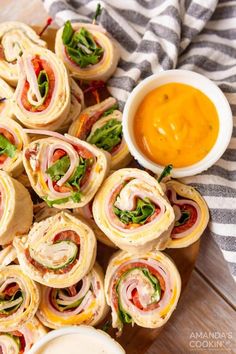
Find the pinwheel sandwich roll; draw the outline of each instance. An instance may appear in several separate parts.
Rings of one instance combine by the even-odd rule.
[[[112,326],[122,332],[123,325],[126,323],[136,324],[142,327],[151,328],[159,328],[167,322],[177,305],[181,290],[181,279],[178,271],[172,260],[162,252],[156,251],[145,253],[137,257],[129,253],[122,251],[118,251],[110,260],[105,277],[105,291],[107,303],[112,308]]]
[[[34,224],[27,237],[14,240],[14,245],[16,249],[19,262],[25,273],[37,282],[50,287],[59,288],[68,287],[73,285],[82,279],[90,270],[93,266],[96,255],[96,239],[92,230],[87,224],[76,218],[69,213],[61,212],[40,222]]]
[[[84,106],[84,96],[83,92],[79,86],[76,81],[71,78],[70,79],[70,85],[71,101],[70,110],[67,116],[64,120],[62,124],[59,129],[62,132],[68,131],[68,129],[71,123],[76,119],[77,119],[80,113]]]
[[[93,201],[90,201],[89,203],[82,207],[73,209],[73,213],[76,217],[77,216],[84,218],[86,221],[91,227],[98,241],[99,241],[107,246],[114,248],[116,248],[116,246],[104,233],[98,226],[94,220],[92,212],[92,207]]]
[[[23,152],[24,147],[29,143],[29,139],[23,128],[16,122],[10,118],[6,117],[0,117],[0,169],[5,171],[14,177],[19,176],[24,170],[22,158]]]
[[[100,186],[108,171],[109,167],[109,156],[99,149],[83,141],[68,135],[63,136],[59,134],[55,134],[56,137],[51,137],[38,140],[33,142],[25,149],[23,159],[24,166],[32,186],[36,193],[50,205],[60,209],[81,207],[88,203],[94,196]]]
[[[15,249],[13,245],[11,244],[4,246],[0,246],[0,265],[2,266],[6,266],[15,261],[17,257],[17,254]]]
[[[25,187],[16,180],[12,178],[4,171],[0,171],[0,236],[0,245],[4,245],[8,244],[12,241],[15,236],[23,235],[27,233],[32,223],[33,215],[33,204],[29,193]]]
[[[127,168],[116,171],[107,178],[96,195],[93,204],[93,214],[95,221],[106,235],[120,248],[134,253],[138,253],[148,251],[155,247],[159,249],[164,249],[169,240],[169,236],[174,222],[174,212],[171,206],[167,200],[158,182],[146,172],[133,168]]]
[[[12,21],[7,22],[2,22],[0,25],[0,77],[7,81],[11,86],[16,86],[19,78],[18,74],[17,65],[17,60],[21,57],[25,50],[36,46],[45,47],[47,46],[46,42],[45,42],[39,37],[35,31],[24,23]]]
[[[13,117],[12,112],[12,106],[11,99],[13,95],[14,91],[4,80],[0,78],[0,116],[4,117],[7,115],[8,115],[12,118]],[[1,59],[0,62],[1,64]]]
[[[104,291],[104,276],[100,267],[96,263],[94,268],[77,283],[70,287],[57,289],[48,287],[43,287],[41,292],[42,296],[37,315],[41,322],[47,327],[55,329],[63,326],[84,324],[93,326],[101,322],[108,312],[108,307],[106,303]]]
[[[0,332],[0,352],[3,354],[22,354],[27,353],[35,342],[37,341],[47,333],[47,331],[43,325],[38,321],[36,317],[29,321],[19,329],[11,332]]]
[[[208,223],[209,219],[209,211],[207,205],[205,201],[198,191],[192,187],[179,182],[174,180],[171,180],[166,183],[166,193],[173,208],[175,213],[175,223],[171,233],[171,237],[168,244],[168,248],[179,248],[186,247],[198,240],[203,233]]]
[[[72,124],[69,130],[69,134],[73,135],[79,138],[97,146],[99,148],[103,149],[111,154],[111,168],[116,169],[124,167],[131,161],[131,156],[123,136],[122,129],[122,113],[116,109],[117,106],[115,98],[110,97],[105,100],[93,106],[84,109],[76,120]]]
[[[69,112],[71,102],[69,80],[66,68],[61,60],[52,52],[46,49],[37,47],[26,50],[18,60],[19,80],[13,98],[13,110],[17,118],[25,127],[37,129],[45,129],[56,130],[62,125]]]
[[[63,61],[74,77],[84,80],[102,80],[106,81],[115,71],[119,58],[119,51],[116,44],[103,27],[94,24],[76,23],[71,24],[71,22],[67,21],[64,26],[57,32],[55,44],[55,52]]]
[[[19,265],[10,265],[6,267],[2,266],[0,268],[0,332],[4,332],[13,331],[18,329],[22,327],[25,323],[33,318],[37,310],[39,303],[39,291],[34,281],[29,278],[22,270]]]

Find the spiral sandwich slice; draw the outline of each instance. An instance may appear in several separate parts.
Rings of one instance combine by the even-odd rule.
[[[176,307],[180,295],[181,287],[181,280],[177,269],[172,260],[166,255],[158,251],[153,251],[137,256],[131,254],[123,251],[118,251],[112,258],[109,263],[105,277],[105,290],[107,302],[112,310],[112,325],[121,332],[124,324],[129,323],[136,324],[142,327],[151,328],[158,328],[165,324]]]
[[[22,159],[23,151],[24,147],[29,143],[29,139],[27,135],[19,124],[13,120],[9,118],[5,117],[0,117],[0,169],[5,171],[9,173],[15,177],[19,176],[23,171],[23,163]]]
[[[63,136],[59,134],[54,133],[55,137],[46,138],[34,141],[25,149],[23,159],[24,166],[32,186],[36,193],[50,205],[60,209],[81,207],[88,203],[94,196],[107,173],[109,168],[109,156],[90,144],[68,135]],[[49,136],[52,132],[46,132]]]
[[[71,24],[68,20],[63,27],[59,29],[56,36],[55,49],[56,54],[61,58],[74,77],[84,80],[102,80],[106,81],[115,71],[119,58],[119,52],[117,46],[103,27],[93,24],[75,23]]]
[[[88,225],[68,213],[61,212],[40,222],[34,224],[27,238],[17,239],[14,240],[14,245],[17,251],[18,259],[22,268],[26,274],[36,281],[44,285],[56,288],[70,287],[81,280],[90,270],[93,266],[96,255],[96,239],[93,232]]]
[[[13,98],[13,109],[16,116],[21,123],[28,128],[57,130],[62,125],[69,112],[71,103],[69,81],[67,71],[62,61],[52,52],[46,49],[38,47],[35,47],[25,51],[23,55],[18,60],[19,80]]]
[[[97,146],[99,148],[103,149],[111,154],[111,169],[117,169],[125,166],[130,162],[131,158],[129,151],[124,139],[122,131],[122,113],[116,109],[117,106],[115,98],[110,97],[105,100],[93,106],[84,109],[76,120],[72,124],[69,130],[70,134],[75,136]]]
[[[2,354],[23,354],[28,352],[34,343],[47,333],[47,332],[43,325],[38,321],[36,317],[29,321],[19,329],[12,332],[0,333],[0,348]]]
[[[1,195],[0,204],[0,245],[6,245],[10,243],[15,236],[23,235],[27,233],[32,223],[33,215],[33,204],[30,197],[29,193],[25,187],[20,183],[16,180],[12,178],[4,171],[0,171],[0,197]]]
[[[35,46],[46,47],[46,42],[40,39],[40,38],[32,28],[23,23],[14,21],[7,22],[0,23],[0,76],[10,84],[16,86],[19,77],[17,67],[17,60],[21,57],[25,50],[31,48]]]
[[[154,247],[161,249],[165,248],[169,240],[169,236],[174,223],[174,212],[171,206],[166,199],[162,190],[157,181],[146,172],[133,168],[127,168],[116,171],[106,179],[96,195],[93,204],[93,214],[95,221],[106,235],[120,248],[131,252],[138,253],[150,250]]]
[[[48,287],[42,287],[42,299],[38,310],[37,315],[41,322],[46,326],[54,329],[62,326],[87,324],[88,325],[96,325],[104,318],[108,311],[108,307],[106,304],[104,290],[104,276],[100,267],[96,263],[94,268],[77,283],[70,287],[57,289]]]
[[[13,331],[18,329],[22,327],[25,323],[33,318],[37,310],[39,303],[39,291],[35,283],[23,272],[19,266],[15,265],[8,265],[10,266],[0,268],[0,332],[4,332]]]
[[[175,222],[174,227],[171,233],[171,237],[168,246],[170,248],[179,248],[186,247],[198,240],[204,231],[208,223],[209,219],[209,213],[208,208],[205,201],[199,193],[192,187],[184,184],[177,181],[171,180],[166,183],[166,193],[175,212]]]

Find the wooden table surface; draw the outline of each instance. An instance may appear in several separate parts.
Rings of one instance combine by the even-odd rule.
[[[210,353],[214,352],[218,354],[229,353],[236,353],[236,286],[230,274],[226,263],[218,247],[212,238],[206,233],[202,238],[200,252],[196,266],[189,283],[180,301],[176,310],[163,330],[146,354],[167,354]],[[30,24],[44,24],[47,18],[47,14],[44,9],[40,0],[0,0],[0,22],[11,20],[18,20]]]

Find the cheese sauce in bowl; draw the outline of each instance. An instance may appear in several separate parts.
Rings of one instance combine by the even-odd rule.
[[[232,115],[229,104],[221,91],[213,82],[201,75],[190,71],[182,70],[172,70],[153,75],[142,82],[133,90],[125,106],[123,117],[123,124],[124,136],[132,155],[146,168],[156,173],[160,173],[166,165],[172,164],[174,168],[172,173],[172,177],[182,177],[194,175],[208,168],[218,160],[225,150],[230,140],[232,132]]]

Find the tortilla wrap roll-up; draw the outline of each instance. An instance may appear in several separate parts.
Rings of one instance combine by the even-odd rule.
[[[94,24],[76,23],[71,24],[71,22],[67,21],[64,26],[57,31],[55,43],[55,52],[62,60],[71,73],[73,77],[84,80],[101,80],[105,81],[113,74],[116,69],[120,54],[116,44],[103,27]]]
[[[94,198],[93,207],[93,214],[95,222],[110,239],[115,244],[121,249],[135,253],[145,252],[153,248],[164,249],[169,240],[169,236],[174,222],[174,213],[173,209],[165,197],[164,193],[156,179],[150,176],[147,172],[134,168],[125,168],[117,171],[110,175],[105,181]]]
[[[13,111],[17,118],[25,127],[37,129],[44,129],[55,130],[60,128],[69,113],[71,101],[70,94],[69,77],[66,69],[62,61],[52,52],[46,49],[37,47],[26,50],[18,60],[19,80],[13,98]]]
[[[0,117],[5,117],[6,115],[12,118],[13,117],[12,110],[12,106],[11,99],[13,95],[14,91],[4,80],[0,78]],[[1,59],[0,62],[1,64]]]
[[[104,291],[104,276],[100,267],[96,263],[91,271],[81,279],[81,280],[70,287],[57,289],[48,287],[42,287],[41,292],[42,296],[37,315],[41,322],[46,326],[53,329],[59,328],[63,326],[79,325],[83,324],[93,326],[97,325],[98,323],[102,321],[108,312],[108,307],[106,303]]]
[[[189,186],[174,180],[171,180],[166,183],[166,194],[174,210],[175,214],[175,223],[171,233],[171,237],[168,244],[168,248],[181,248],[186,247],[197,241],[201,236],[207,226],[209,219],[209,211],[207,205],[205,201],[198,191],[191,186]]]
[[[111,169],[116,169],[124,167],[131,161],[131,156],[123,136],[122,129],[122,113],[116,109],[117,106],[116,101],[113,97],[109,97],[102,102],[84,109],[76,120],[72,124],[69,129],[69,134],[70,134],[97,146],[99,148],[103,149],[111,154]]]
[[[13,331],[18,329],[22,327],[25,323],[33,318],[37,310],[39,303],[40,298],[39,295],[39,291],[36,284],[28,277],[18,265],[10,265],[6,267],[2,266],[0,268],[0,299],[1,297],[0,306],[0,332],[4,332]]]
[[[35,342],[36,342],[48,332],[43,325],[38,321],[36,317],[29,321],[19,329],[12,332],[0,332],[0,352],[3,354],[26,354],[30,349]]]
[[[14,177],[18,177],[24,170],[22,158],[23,152],[24,147],[29,144],[29,136],[25,133],[23,128],[15,121],[10,118],[0,116],[0,169],[5,171]]]
[[[81,111],[84,107],[84,96],[83,92],[76,81],[71,78],[70,79],[70,83],[71,101],[70,110],[67,116],[62,124],[59,129],[62,132],[68,131],[68,129],[72,122],[76,119],[77,119]]]
[[[118,251],[111,259],[108,265],[105,277],[105,293],[107,302],[112,311],[112,324],[113,328],[118,328],[120,334],[125,323],[134,323],[142,327],[151,328],[158,328],[165,324],[170,317],[177,305],[181,290],[181,279],[178,271],[174,263],[168,256],[161,252],[157,251],[148,252],[138,256],[133,255],[124,251]]]
[[[98,226],[94,220],[92,212],[92,205],[93,201],[90,201],[89,203],[82,207],[73,209],[73,215],[81,217],[85,219],[91,227],[94,232],[95,236],[96,236],[97,240],[109,247],[116,248],[117,248],[115,244],[110,240]]]
[[[12,178],[4,171],[0,171],[0,193],[1,197],[0,204],[0,245],[7,245],[12,241],[14,237],[26,234],[31,226],[33,218],[33,204],[30,195],[28,191],[21,183],[16,180]]]
[[[85,223],[68,213],[61,212],[57,214],[33,225],[27,237],[14,240],[14,245],[17,251],[17,254],[20,265],[26,274],[39,283],[48,286],[57,288],[68,287],[73,285],[82,279],[90,270],[93,267],[96,255],[96,238],[91,228]]]
[[[18,81],[19,75],[18,77],[17,61],[27,49],[37,46],[45,48],[47,46],[46,42],[42,40],[32,28],[25,24],[20,22],[14,21],[7,22],[0,23],[0,76],[12,86],[16,86]]]
[[[0,246],[0,265],[2,266],[6,266],[10,264],[16,260],[17,256],[17,254],[15,248],[11,243],[10,245],[2,246]]]
[[[23,163],[32,187],[40,198],[44,199],[49,205],[60,209],[81,207],[88,203],[94,196],[108,172],[109,166],[109,156],[99,149],[87,143],[69,135],[65,135],[55,134],[56,137],[43,138],[30,143],[23,153]]]

